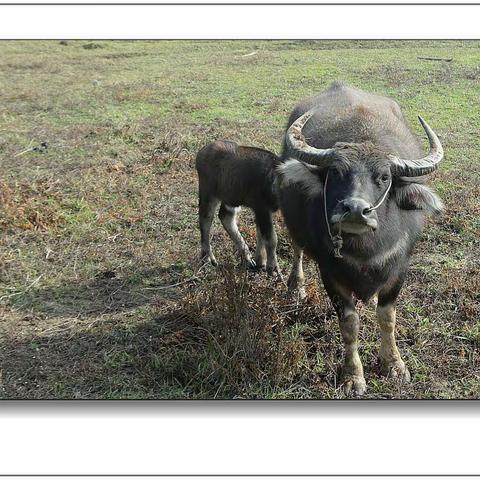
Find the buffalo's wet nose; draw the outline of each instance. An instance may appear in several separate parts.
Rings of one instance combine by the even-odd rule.
[[[354,220],[368,217],[372,212],[370,204],[365,201],[361,199],[357,199],[353,198],[342,201],[341,207],[346,218]]]

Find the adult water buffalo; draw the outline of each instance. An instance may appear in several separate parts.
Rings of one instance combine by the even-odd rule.
[[[335,83],[325,92],[302,101],[290,116],[284,143],[283,163],[278,170],[278,188],[280,207],[299,256],[303,249],[317,262],[325,288],[338,314],[341,333],[345,344],[344,377],[343,385],[346,393],[363,394],[367,388],[358,351],[359,317],[355,308],[355,297],[365,301],[378,295],[377,314],[381,334],[380,361],[385,373],[405,381],[411,378],[395,342],[395,302],[403,284],[412,250],[421,233],[426,214],[440,212],[443,206],[439,198],[423,184],[421,178],[436,169],[443,156],[443,149],[437,136],[423,119],[419,118],[430,144],[430,152],[425,157],[419,141],[409,128],[397,103],[390,99]],[[297,282],[302,283],[302,272],[299,268]]]

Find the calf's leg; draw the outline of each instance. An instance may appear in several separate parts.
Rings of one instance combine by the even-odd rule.
[[[281,276],[281,273],[278,264],[276,250],[278,241],[273,222],[272,214],[271,210],[255,209],[255,218],[256,224],[261,234],[265,246],[267,258],[266,268],[268,276],[275,273]]]
[[[292,243],[294,252],[292,268],[287,282],[289,293],[296,293],[301,300],[306,299],[306,294],[304,286],[303,258],[303,250],[299,247],[293,242]]]
[[[263,239],[262,234],[257,223],[256,226],[256,242],[255,259],[256,267],[263,270],[266,266],[266,250],[265,243]]]
[[[199,200],[199,224],[201,236],[201,253],[200,257],[201,261],[208,260],[215,266],[217,266],[217,262],[211,248],[210,239],[211,241],[211,227],[214,216],[215,210],[218,205],[219,201],[213,197],[203,193],[200,189]]]
[[[324,284],[328,294],[333,303],[338,316],[340,329],[345,348],[345,355],[343,369],[343,389],[346,394],[363,395],[366,390],[366,383],[364,377],[363,369],[358,350],[358,337],[360,321],[356,311],[352,293],[348,291],[333,281],[324,279]]]
[[[381,337],[381,344],[379,354],[382,373],[390,377],[399,379],[404,382],[410,382],[410,374],[401,356],[396,343],[395,334],[396,312],[395,301],[401,287],[402,281],[394,287],[393,291],[380,291],[378,297],[378,303],[376,311],[377,320],[379,325]]]
[[[228,206],[222,203],[219,212],[219,217],[225,229],[234,243],[241,257],[242,262],[244,262],[248,268],[255,268],[255,263],[251,256],[249,249],[240,232],[239,232],[236,220],[236,216],[238,208]]]

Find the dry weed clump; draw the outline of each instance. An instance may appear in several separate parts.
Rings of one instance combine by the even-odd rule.
[[[62,219],[61,206],[62,196],[58,182],[51,180],[41,180],[31,183],[15,182],[9,183],[2,181],[0,184],[0,229],[26,230],[48,230],[56,227],[62,223]]]
[[[255,275],[227,264],[218,268],[209,279],[194,287],[177,306],[177,317],[187,321],[195,333],[198,365],[198,375],[208,384],[204,386],[216,391],[209,392],[218,398],[252,397],[252,392],[258,392],[259,397],[267,391],[273,392],[277,389],[288,387],[301,375],[307,353],[307,344],[303,337],[291,334],[291,325],[300,314],[311,314],[309,307],[296,304],[287,295],[284,285],[260,274]]]

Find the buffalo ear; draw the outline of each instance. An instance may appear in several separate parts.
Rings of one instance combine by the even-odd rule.
[[[306,192],[307,196],[314,197],[323,193],[324,176],[325,168],[320,167],[313,165],[291,158],[290,158],[277,167],[277,172],[281,178],[280,184],[282,187],[286,187],[290,185],[296,185]]]
[[[403,209],[408,210],[423,210],[429,214],[435,215],[441,213],[444,208],[443,202],[440,199],[430,188],[420,183],[406,182],[401,182],[395,187],[395,198],[398,206]]]

